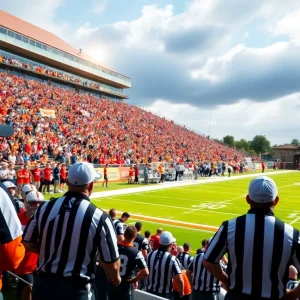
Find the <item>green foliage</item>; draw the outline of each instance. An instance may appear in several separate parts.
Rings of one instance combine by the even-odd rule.
[[[292,145],[298,146],[300,143],[298,139],[293,139],[291,142]]]
[[[257,135],[252,139],[251,144],[251,149],[252,149],[257,153],[264,153],[269,151],[270,149],[270,142],[265,136],[261,135]]]
[[[234,147],[235,145],[235,141],[233,136],[228,135],[224,137],[223,140],[224,144],[230,147]]]

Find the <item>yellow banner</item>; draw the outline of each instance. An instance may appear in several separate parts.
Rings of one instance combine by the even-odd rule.
[[[56,118],[55,112],[54,110],[46,109],[40,109],[41,116],[43,117],[47,117]]]

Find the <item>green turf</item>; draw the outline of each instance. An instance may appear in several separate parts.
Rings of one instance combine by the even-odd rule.
[[[248,211],[248,205],[245,200],[248,185],[252,178],[245,178],[241,177],[242,178],[230,181],[206,183],[204,184],[172,188],[162,190],[141,192],[132,194],[104,197],[92,201],[99,207],[107,210],[113,207],[120,211],[128,211],[129,213],[160,218],[214,226],[219,226],[224,220],[233,218]],[[278,187],[280,200],[278,205],[275,209],[276,216],[300,229],[300,205],[298,205],[300,198],[299,194],[300,190],[300,172],[294,172],[292,173],[270,175],[275,181]],[[190,229],[184,227],[171,225],[170,226],[156,222],[149,222],[143,221],[143,230],[149,230],[154,233],[158,227],[171,231],[177,239],[179,244],[186,242],[190,242],[194,250],[199,247],[202,239],[212,236],[212,232]],[[136,223],[137,217],[131,218],[128,223]]]
[[[94,192],[100,192],[122,189],[138,187],[134,184],[128,184],[128,182],[113,182],[108,184],[109,187],[108,188],[104,187],[102,187],[102,183],[96,183],[94,188]],[[64,194],[62,193],[55,193],[50,194],[46,193],[44,194],[43,194],[46,200],[48,200],[52,197],[58,197]],[[67,190],[67,188],[65,185],[64,189]],[[53,189],[53,186],[51,186],[51,189]]]

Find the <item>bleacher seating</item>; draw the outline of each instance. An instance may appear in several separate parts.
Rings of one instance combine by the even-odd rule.
[[[35,154],[38,158],[45,154],[52,158],[62,151],[68,159],[73,151],[83,160],[87,160],[94,163],[125,163],[125,159],[129,156],[135,161],[144,162],[190,160],[219,160],[220,158],[228,160],[242,160],[244,155],[233,148],[229,148],[163,118],[132,105],[94,97],[84,93],[80,93],[53,85],[2,72],[0,72],[0,119],[1,123],[14,124],[16,135],[9,141],[10,147],[4,139],[0,146],[0,151],[11,149],[15,156],[19,150],[25,152],[30,156]],[[56,118],[41,117],[40,109],[55,110]]]

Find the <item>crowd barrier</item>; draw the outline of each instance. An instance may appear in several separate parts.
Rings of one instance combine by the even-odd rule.
[[[162,300],[167,299],[158,296],[147,293],[143,291],[138,290],[134,290],[134,300]],[[220,300],[224,300],[226,293],[226,291],[225,290],[221,288],[218,298]]]

